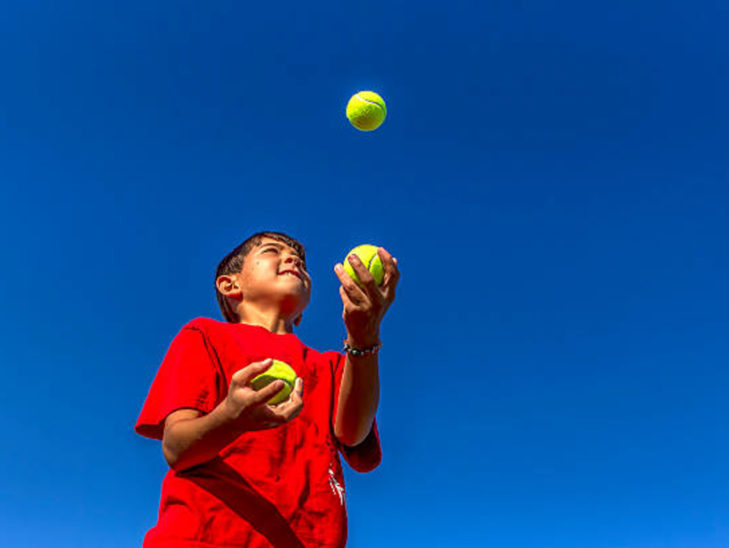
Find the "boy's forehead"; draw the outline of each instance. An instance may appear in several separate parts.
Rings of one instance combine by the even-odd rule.
[[[256,247],[260,247],[271,244],[276,245],[282,247],[292,247],[279,240],[270,237],[264,236],[259,241],[256,245]]]
[[[266,236],[262,236],[255,247],[256,249],[262,247],[266,245],[272,245],[276,246],[280,248],[286,248],[291,250],[299,256],[299,251],[294,247],[286,243],[274,238]]]

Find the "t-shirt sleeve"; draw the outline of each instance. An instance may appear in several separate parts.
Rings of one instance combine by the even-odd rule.
[[[224,380],[214,352],[203,332],[197,328],[186,326],[173,340],[154,379],[136,424],[135,431],[142,436],[161,440],[164,429],[164,422],[168,415],[177,409],[188,408],[196,409],[206,414],[213,410],[218,402],[222,384]]]
[[[382,457],[380,441],[376,418],[368,435],[361,443],[356,446],[347,446],[339,443],[339,448],[346,462],[357,472],[368,472],[374,469],[380,464]],[[346,362],[346,358],[343,354],[336,352],[332,352],[334,363],[334,406],[333,421],[336,416],[336,412],[339,399],[339,390],[344,369]]]

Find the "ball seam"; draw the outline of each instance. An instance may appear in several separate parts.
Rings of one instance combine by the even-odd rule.
[[[359,100],[368,104],[377,106],[380,110],[385,111],[385,109],[382,105],[375,101],[371,101],[367,99],[360,97],[358,93],[355,97]]]

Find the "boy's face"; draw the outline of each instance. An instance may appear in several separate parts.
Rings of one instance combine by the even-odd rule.
[[[273,238],[263,237],[260,244],[256,246],[246,255],[241,271],[238,275],[244,300],[268,300],[281,303],[286,309],[293,308],[299,313],[303,311],[309,301],[311,292],[311,279],[302,260],[293,248]]]

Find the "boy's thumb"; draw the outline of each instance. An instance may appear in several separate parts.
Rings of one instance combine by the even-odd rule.
[[[237,383],[246,384],[256,376],[270,367],[273,360],[269,358],[259,362],[254,362],[240,369],[232,376],[231,380]]]

